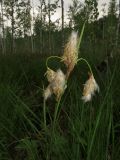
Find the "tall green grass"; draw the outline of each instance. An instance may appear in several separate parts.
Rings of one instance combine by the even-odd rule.
[[[92,101],[84,104],[81,99],[83,86],[82,85],[86,79],[86,71],[87,69],[80,64],[75,69],[68,82],[68,86],[60,102],[60,110],[55,129],[53,130],[54,111],[56,106],[54,104],[56,103],[54,97],[53,97],[46,102],[46,123],[47,129],[44,131],[43,102],[43,85],[46,86],[47,82],[44,76],[46,68],[45,63],[45,59],[42,59],[38,56],[25,56],[14,55],[12,56],[0,57],[0,160],[19,160],[23,159],[30,160],[110,160],[120,160],[120,120],[119,115],[120,111],[119,94],[120,93],[119,88],[120,87],[119,80],[120,72],[119,57],[114,59],[106,73],[100,73],[96,70],[94,65],[92,67],[95,73],[95,77],[100,87],[100,93],[93,97]],[[59,67],[59,64],[55,63],[49,64],[54,68]],[[94,60],[93,64],[95,64]]]

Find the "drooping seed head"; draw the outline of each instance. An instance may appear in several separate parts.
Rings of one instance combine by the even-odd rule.
[[[53,80],[52,80],[44,92],[44,96],[46,97],[46,101],[48,97],[49,98],[53,93],[56,97],[56,100],[60,100],[59,99],[63,93],[65,89],[66,85],[66,79],[65,81],[66,77],[63,72],[59,69],[55,72],[55,74]]]
[[[60,100],[59,99],[63,93],[65,89],[65,85],[66,83],[65,78],[66,78],[63,72],[59,69],[58,69],[55,76],[53,81],[51,83],[51,87],[53,92],[56,96],[56,100]]]
[[[47,100],[50,96],[51,98],[52,92],[49,84],[48,86],[44,91],[44,95],[43,95],[45,100]]]
[[[48,68],[46,73],[45,74],[47,78],[48,82],[50,82],[54,79],[56,72],[49,68]]]
[[[89,73],[89,78],[84,85],[83,93],[82,100],[85,102],[87,102],[91,100],[93,95],[94,95],[96,90],[97,91],[99,92],[99,87],[95,80],[95,79],[92,73]]]

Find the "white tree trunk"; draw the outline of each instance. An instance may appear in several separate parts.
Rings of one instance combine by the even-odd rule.
[[[119,36],[120,28],[120,0],[119,1],[119,10],[118,21],[116,33],[116,48],[117,48],[119,40]]]

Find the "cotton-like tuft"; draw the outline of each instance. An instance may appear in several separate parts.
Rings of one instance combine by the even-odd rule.
[[[44,91],[44,99],[47,100],[50,96],[51,98],[52,93],[49,85]]]
[[[73,31],[72,30],[71,36],[69,38],[68,42],[65,46],[64,53],[62,59],[63,57],[63,62],[64,62],[67,68],[67,75],[66,73],[67,78],[68,78],[71,72],[74,68],[75,64],[77,63],[78,55],[77,47],[78,41],[78,36],[77,32]]]
[[[56,72],[49,68],[48,67],[46,74],[46,75],[48,82],[50,82],[54,79]]]
[[[54,73],[54,77],[44,92],[45,100],[47,100],[53,93],[56,97],[56,100],[60,100],[59,99],[63,93],[66,87],[66,77],[63,72],[59,69]]]
[[[99,93],[99,87],[95,80],[95,79],[92,73],[90,73],[89,76],[89,78],[84,85],[83,93],[82,100],[85,102],[87,102],[91,100],[93,95],[94,95],[97,90]]]

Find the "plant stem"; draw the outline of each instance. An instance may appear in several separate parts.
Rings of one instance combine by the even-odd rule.
[[[91,73],[93,74],[92,69],[90,65],[86,59],[82,58],[81,58],[77,60],[77,64],[79,61],[84,61],[87,65]]]
[[[58,56],[51,56],[47,58],[46,63],[46,67],[49,68],[48,65],[48,61],[53,58],[57,58],[62,60],[62,58]]]
[[[83,35],[85,27],[86,21],[85,21],[82,28],[78,42],[77,51],[78,51],[80,46]]]
[[[54,116],[53,125],[53,129],[55,126],[57,117],[59,109],[59,105],[60,105],[61,98],[60,98],[56,106]]]
[[[44,124],[44,128],[46,131],[46,107],[45,98],[44,98],[43,111]]]

